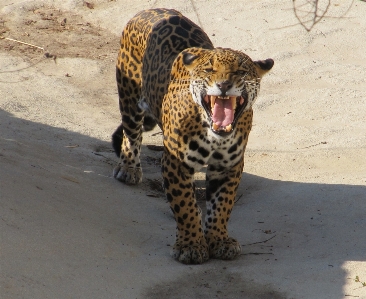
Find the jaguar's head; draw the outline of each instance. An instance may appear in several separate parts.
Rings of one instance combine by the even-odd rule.
[[[273,67],[274,62],[271,58],[261,61],[253,61],[245,54],[239,51],[221,48],[209,49],[191,48],[182,52],[183,63],[190,74],[190,91],[195,102],[204,108],[210,121],[211,130],[216,134],[223,136],[228,135],[233,131],[238,120],[244,111],[250,109],[254,103],[259,91],[261,78],[266,73]]]

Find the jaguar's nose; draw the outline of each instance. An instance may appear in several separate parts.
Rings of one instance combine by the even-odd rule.
[[[216,84],[218,88],[219,88],[223,95],[226,95],[226,92],[233,86],[232,82],[231,82],[227,80],[226,81],[218,82]]]

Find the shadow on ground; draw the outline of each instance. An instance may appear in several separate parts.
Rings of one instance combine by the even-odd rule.
[[[0,191],[1,219],[0,223],[2,250],[0,281],[3,286],[1,291],[6,298],[149,298],[249,298],[253,299],[306,298],[344,298],[343,286],[352,279],[342,267],[349,261],[365,261],[366,228],[366,186],[307,183],[273,180],[245,173],[238,194],[244,194],[237,202],[231,218],[230,231],[243,245],[243,254],[235,261],[212,261],[200,266],[186,266],[173,261],[169,255],[169,245],[174,242],[174,223],[164,199],[148,197],[142,188],[125,186],[109,177],[116,159],[107,142],[62,129],[20,119],[0,109]],[[159,176],[158,172],[150,170],[150,177]]]
[[[248,174],[244,174],[238,193],[238,199],[229,225],[233,235],[239,239],[243,247],[242,256],[235,261],[229,262],[210,261],[207,267],[199,270],[192,275],[183,275],[156,285],[146,293],[146,298],[175,298],[181,296],[185,298],[246,298],[250,299],[289,298],[342,298],[349,297],[364,298],[358,294],[363,290],[361,283],[356,283],[358,273],[350,275],[344,268],[347,262],[365,262],[364,244],[366,244],[366,238],[362,231],[366,224],[364,216],[366,209],[366,186],[355,185],[303,183],[268,179]],[[344,293],[344,284],[351,284],[356,293]]]

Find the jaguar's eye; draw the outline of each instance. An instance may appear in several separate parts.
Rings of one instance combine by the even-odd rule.
[[[208,68],[204,69],[205,74],[206,73],[210,73],[213,72],[213,68]]]

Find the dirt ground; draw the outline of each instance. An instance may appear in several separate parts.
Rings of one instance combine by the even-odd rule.
[[[2,0],[0,7],[0,297],[5,299],[32,298],[174,298],[331,299],[366,298],[366,58],[365,51],[366,5],[364,1],[333,0],[305,1],[165,0],[146,1],[116,0],[83,1],[75,0]],[[115,65],[122,28],[138,11],[155,7],[176,8],[205,29],[215,45],[243,51],[254,59],[274,58],[276,66],[262,81],[261,93],[254,107],[254,123],[245,156],[245,168],[229,227],[230,233],[242,243],[242,255],[234,261],[211,260],[200,266],[187,266],[174,261],[169,254],[175,233],[175,223],[161,189],[160,164],[162,137],[158,129],[144,134],[143,159],[144,182],[137,186],[126,186],[112,178],[112,170],[117,161],[110,144],[111,135],[120,122],[115,76]],[[197,174],[199,204],[204,210],[204,170]]]

